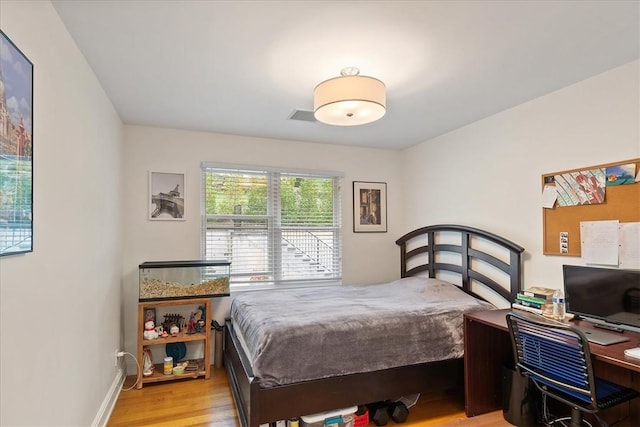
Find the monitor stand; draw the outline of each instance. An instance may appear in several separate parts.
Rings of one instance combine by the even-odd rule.
[[[570,321],[574,321],[583,320],[593,324],[594,327],[599,328],[620,332],[625,331],[629,331],[633,332],[640,333],[640,327],[635,327],[630,325],[607,322],[601,319],[596,319],[577,315],[573,315]]]

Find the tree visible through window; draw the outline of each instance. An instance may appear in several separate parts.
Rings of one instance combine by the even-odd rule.
[[[231,285],[306,283],[313,282],[339,281],[341,277],[341,238],[340,177],[327,175],[294,173],[283,171],[268,171],[219,168],[203,165],[204,202],[203,235],[203,256],[207,259],[227,259],[231,261]]]

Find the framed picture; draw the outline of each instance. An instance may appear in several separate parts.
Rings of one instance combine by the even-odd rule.
[[[0,256],[18,254],[33,251],[33,64],[0,29],[0,90],[0,130]]]
[[[353,181],[353,198],[354,232],[387,232],[387,208],[386,183],[378,182],[369,182]]]
[[[178,173],[155,172],[149,171],[149,197],[148,201],[149,211],[149,220],[185,220],[184,204],[185,200],[186,173]]]
[[[146,322],[151,320],[152,321],[157,325],[156,320],[156,309],[152,307],[146,307],[144,313],[144,320],[145,324]]]

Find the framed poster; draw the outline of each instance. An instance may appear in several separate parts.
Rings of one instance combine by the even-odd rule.
[[[18,254],[33,251],[33,64],[0,29],[0,256]]]
[[[186,173],[180,173],[154,172],[149,171],[149,195],[148,200],[149,216],[149,220],[185,220],[184,204],[185,200]]]
[[[353,181],[353,198],[354,232],[387,232],[387,210],[386,183],[380,182],[369,182]]]
[[[144,320],[145,324],[148,321],[153,321],[156,325],[157,327],[156,316],[156,311],[155,307],[145,307],[144,312]]]

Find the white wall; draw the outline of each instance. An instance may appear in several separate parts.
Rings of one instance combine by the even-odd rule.
[[[0,425],[87,425],[96,420],[119,372],[113,365],[114,350],[122,345],[120,332],[123,327],[125,349],[134,353],[136,344],[137,266],[141,261],[197,258],[200,254],[199,162],[210,161],[342,171],[345,175],[343,190],[344,252],[344,283],[374,283],[397,278],[399,267],[395,238],[418,226],[447,222],[477,226],[512,239],[526,248],[525,283],[559,286],[562,262],[580,263],[580,259],[543,256],[540,198],[540,174],[640,156],[639,66],[637,61],[400,152],[143,127],[123,126],[102,89],[49,2],[1,0],[0,27],[35,64],[34,193],[34,253],[0,258]],[[187,220],[183,222],[152,222],[147,220],[148,170],[187,172]],[[353,234],[351,188],[352,180],[388,182],[388,234]],[[218,302],[217,319],[222,320],[229,298]]]
[[[496,233],[525,247],[525,286],[541,285],[555,288],[562,285],[562,263],[584,265],[579,257],[542,256],[541,174],[640,157],[640,106],[639,61],[634,62],[570,86],[405,150],[402,154],[405,188],[405,231],[425,224],[454,223],[470,225]]]
[[[50,3],[43,1],[1,1],[0,6],[0,27],[34,64],[34,252],[0,258],[0,426],[31,425],[88,426],[94,421],[119,372],[114,365],[114,350],[120,346],[121,334],[122,160],[122,124],[114,109]]]
[[[124,199],[126,215],[124,227],[124,253],[125,345],[128,351],[135,352],[137,335],[138,265],[143,261],[200,259],[201,236],[200,197],[201,186],[200,165],[202,161],[344,172],[342,185],[343,237],[343,284],[361,283],[366,284],[383,282],[399,277],[399,250],[394,243],[403,228],[403,187],[401,180],[400,151],[359,148],[322,144],[308,143],[149,127],[125,126],[125,188]],[[186,221],[149,221],[147,208],[148,174],[149,170],[163,172],[187,172],[185,212]],[[352,180],[386,182],[388,199],[388,233],[353,233]],[[230,298],[214,299],[214,318],[221,322],[227,313]]]

